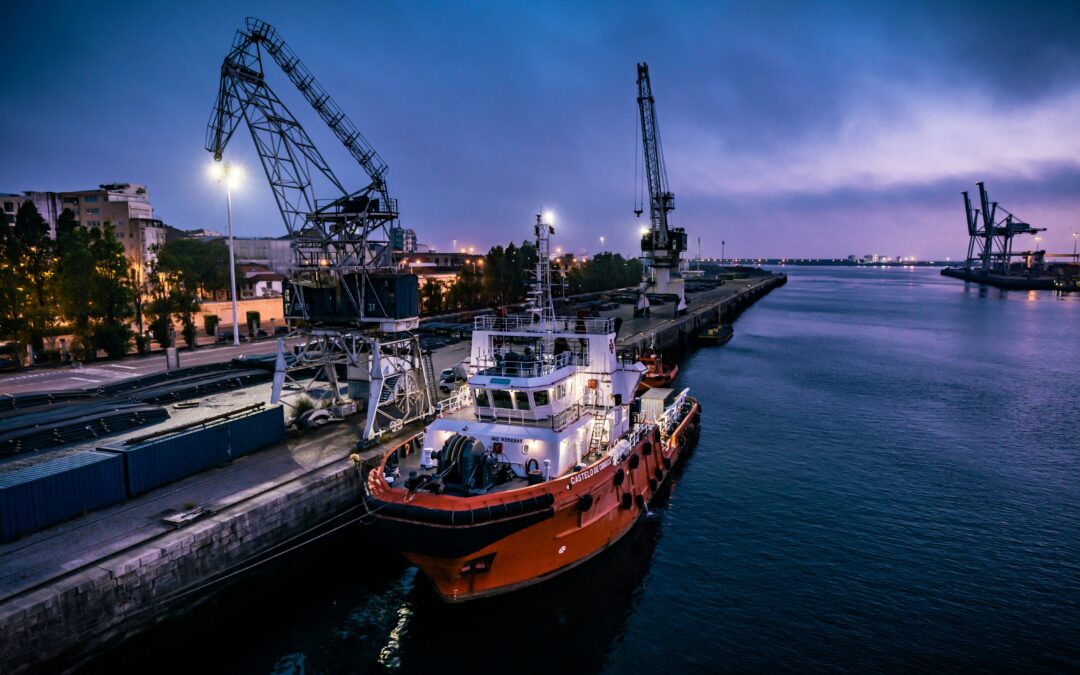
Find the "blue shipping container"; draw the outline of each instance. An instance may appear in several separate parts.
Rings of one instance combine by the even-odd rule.
[[[284,439],[285,431],[283,406],[276,406],[231,421],[223,424],[228,430],[228,436],[226,454],[229,458],[237,458],[271,445],[279,443]]]
[[[69,519],[82,513],[120,502],[125,499],[124,467],[120,457],[113,454],[91,451],[53,460],[0,475],[0,541],[7,542],[21,536]]]
[[[282,407],[278,406],[249,415],[163,439],[133,446],[101,447],[100,451],[114,453],[123,457],[127,494],[132,497],[248,454],[254,451],[281,441],[284,437],[284,413]]]
[[[135,496],[225,462],[226,432],[220,427],[209,427],[174,436],[161,440],[133,446],[104,447],[99,450],[120,454],[123,458],[128,497]]]

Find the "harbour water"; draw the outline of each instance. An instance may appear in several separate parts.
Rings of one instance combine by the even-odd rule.
[[[701,440],[667,498],[618,546],[571,574],[512,596],[458,606],[442,605],[411,569],[353,525],[266,565],[188,613],[122,646],[87,668],[97,672],[162,669],[192,672],[605,672],[610,673],[793,670],[1077,670],[1080,658],[1080,296],[987,289],[939,276],[938,269],[788,268],[789,283],[748,310],[737,322],[735,337],[726,347],[695,350],[683,359],[678,384],[691,387],[705,409]]]

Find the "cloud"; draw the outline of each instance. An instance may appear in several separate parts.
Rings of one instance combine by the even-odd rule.
[[[936,92],[930,95],[918,90],[900,87],[886,91],[868,92],[874,108],[886,100],[896,113],[884,119],[856,106],[847,112],[836,133],[825,139],[810,135],[792,138],[790,143],[765,154],[751,149],[732,150],[723,132],[705,127],[677,127],[667,136],[668,157],[679,157],[669,168],[682,193],[689,195],[735,196],[786,193],[826,193],[853,187],[870,191],[958,179],[963,186],[988,173],[999,177],[1038,178],[1048,166],[1070,165],[1080,158],[1080,133],[1075,133],[1080,114],[1080,88],[1041,99],[1025,107],[1002,108],[980,92]]]

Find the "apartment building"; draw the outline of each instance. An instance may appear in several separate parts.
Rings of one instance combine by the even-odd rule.
[[[144,185],[131,183],[100,184],[97,189],[63,192],[25,191],[21,194],[0,194],[0,205],[3,215],[9,223],[14,223],[15,215],[23,202],[32,201],[49,226],[51,236],[55,239],[57,222],[64,209],[70,209],[83,227],[100,227],[109,221],[115,226],[117,238],[124,244],[125,253],[142,278],[154,260],[153,247],[165,243],[165,226],[160,220],[154,219],[148,192]]]

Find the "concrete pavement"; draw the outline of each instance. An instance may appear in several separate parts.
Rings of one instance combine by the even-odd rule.
[[[28,370],[0,375],[0,393],[11,394],[90,388],[120,380],[164,371],[166,367],[164,351],[156,351],[148,355],[139,357],[130,357],[117,361],[99,361],[84,363],[81,367],[69,366]],[[192,351],[180,349],[180,365],[184,367],[227,361],[242,355],[258,355],[276,352],[276,340],[245,343],[235,347],[231,344],[199,348]]]

